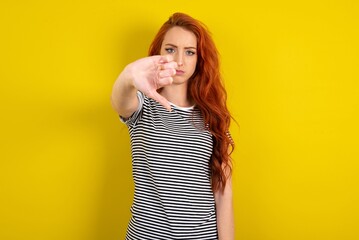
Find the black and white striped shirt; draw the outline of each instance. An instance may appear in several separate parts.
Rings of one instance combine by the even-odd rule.
[[[218,238],[214,197],[211,188],[209,163],[213,146],[211,133],[204,128],[203,120],[199,111],[196,107],[182,108],[172,104],[172,112],[168,111],[154,100],[138,91],[139,109],[127,120],[121,118],[129,128],[131,142],[133,178],[135,185],[135,191],[133,203],[131,208],[132,216],[128,225],[126,239],[148,239],[155,240],[163,239],[167,240],[174,239],[198,239],[209,240]]]

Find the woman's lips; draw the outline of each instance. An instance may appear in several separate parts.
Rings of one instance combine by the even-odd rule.
[[[185,72],[182,70],[176,70],[176,75],[183,75]]]

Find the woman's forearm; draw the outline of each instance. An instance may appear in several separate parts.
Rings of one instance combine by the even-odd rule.
[[[232,186],[230,178],[227,182],[224,192],[217,191],[215,194],[216,205],[217,223],[218,232],[219,240],[234,240],[235,231],[234,230],[234,216],[233,207]]]
[[[113,107],[118,114],[126,118],[131,116],[131,115],[136,109],[138,105],[138,100],[136,94],[137,90],[134,85],[132,80],[130,71],[127,66],[121,73],[116,80],[113,86],[111,98],[111,102]]]

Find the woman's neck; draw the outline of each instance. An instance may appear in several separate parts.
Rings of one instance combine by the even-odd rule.
[[[190,107],[194,105],[194,104],[193,100],[189,97],[187,89],[187,84],[183,84],[179,85],[172,85],[164,87],[158,91],[164,97],[170,102],[180,107]]]

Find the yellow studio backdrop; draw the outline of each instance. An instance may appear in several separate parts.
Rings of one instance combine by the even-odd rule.
[[[211,31],[221,54],[223,75],[228,93],[229,107],[240,126],[232,124],[231,131],[236,142],[234,180],[236,239],[245,240],[350,240],[359,239],[358,174],[359,147],[358,32],[358,0],[309,1],[179,1],[107,1],[6,1],[0,2],[0,48],[1,144],[0,159],[0,240],[108,240],[123,239],[129,218],[133,192],[129,139],[127,129],[120,121],[111,107],[110,98],[113,82],[126,64],[146,55],[149,44],[162,23],[174,12],[181,11],[203,21]]]

